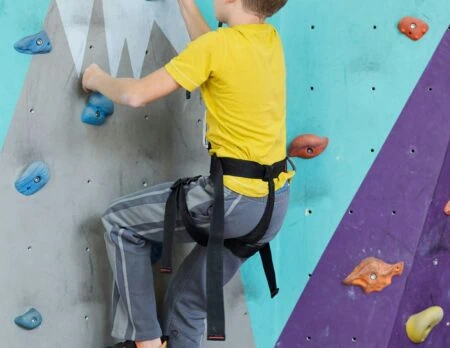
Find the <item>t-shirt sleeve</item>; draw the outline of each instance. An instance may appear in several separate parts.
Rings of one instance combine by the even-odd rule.
[[[171,60],[165,67],[168,73],[186,90],[191,91],[197,88],[207,80],[213,74],[220,69],[223,64],[223,39],[221,34],[215,31],[211,31],[199,37],[195,40],[189,43],[185,50]]]

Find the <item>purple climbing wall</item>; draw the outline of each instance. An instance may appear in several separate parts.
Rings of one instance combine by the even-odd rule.
[[[442,212],[444,201],[449,200],[450,173],[448,152],[450,137],[450,30],[444,37],[386,141],[379,155],[362,184],[317,266],[278,341],[277,347],[329,347],[338,348],[357,347],[372,348],[391,347],[395,348],[413,346],[405,337],[404,325],[408,316],[432,304],[440,304],[449,311],[444,318],[444,323],[429,337],[429,341],[439,342],[435,347],[449,347],[450,331],[443,328],[450,317],[450,275],[442,275],[450,266],[450,243],[448,218]],[[359,287],[342,286],[342,281],[361,260],[370,256],[377,257],[389,263],[405,261],[405,268],[402,276],[393,278],[393,283],[382,292],[366,295]]]
[[[450,347],[450,226],[450,218],[444,214],[443,209],[450,197],[450,146],[448,146],[445,160],[429,211],[428,215],[416,253],[412,268],[406,283],[406,287],[399,308],[389,347],[406,347],[413,346],[406,337],[404,327],[410,315],[421,311],[431,306],[441,306],[444,310],[444,320],[435,328],[421,347]]]

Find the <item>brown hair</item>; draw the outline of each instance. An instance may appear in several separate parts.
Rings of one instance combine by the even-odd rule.
[[[276,13],[286,4],[288,0],[242,0],[243,7],[247,10],[256,14],[263,17],[270,17]]]

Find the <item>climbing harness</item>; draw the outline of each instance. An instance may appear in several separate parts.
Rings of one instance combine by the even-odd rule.
[[[225,341],[225,330],[223,288],[223,247],[227,248],[235,255],[241,258],[248,258],[259,252],[272,298],[276,296],[279,291],[277,286],[275,272],[269,243],[259,244],[269,227],[273,211],[275,198],[275,187],[274,180],[283,172],[287,172],[287,160],[295,171],[295,166],[289,158],[284,159],[271,165],[262,165],[256,162],[231,158],[218,157],[214,154],[211,159],[210,175],[214,188],[214,204],[210,229],[197,226],[188,209],[186,199],[185,186],[198,180],[200,176],[179,179],[171,187],[171,191],[166,204],[164,223],[164,231],[162,265],[160,271],[166,273],[172,273],[172,248],[176,221],[179,213],[187,231],[194,241],[200,245],[207,248],[206,284],[207,288],[207,340]],[[265,210],[261,219],[254,229],[242,237],[224,240],[224,190],[223,175],[254,179],[260,179],[268,183],[269,192]]]

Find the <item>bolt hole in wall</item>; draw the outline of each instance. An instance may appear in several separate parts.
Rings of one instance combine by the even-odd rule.
[[[87,184],[91,184],[92,182],[89,178],[87,181]]]
[[[373,153],[375,152],[375,149],[373,148],[371,148],[370,152]]]
[[[91,45],[90,44],[89,49],[93,49],[93,45]]]
[[[28,111],[33,114],[35,112],[34,108],[32,108]]]
[[[312,214],[312,210],[310,209],[306,209],[305,212],[305,216],[313,215]]]

